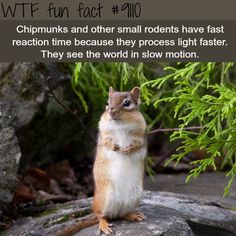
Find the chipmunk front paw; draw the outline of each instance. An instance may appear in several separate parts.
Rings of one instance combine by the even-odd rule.
[[[119,145],[115,144],[113,144],[112,149],[114,151],[119,151],[120,149]]]
[[[130,145],[128,146],[121,151],[124,152],[126,154],[128,154],[132,152],[134,146],[132,145]]]

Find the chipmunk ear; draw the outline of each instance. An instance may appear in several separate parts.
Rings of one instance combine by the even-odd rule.
[[[114,88],[110,86],[109,89],[109,97],[113,96],[111,95],[116,91],[113,89]]]
[[[134,87],[130,92],[132,98],[137,102],[139,98],[140,94],[140,88],[138,87]]]

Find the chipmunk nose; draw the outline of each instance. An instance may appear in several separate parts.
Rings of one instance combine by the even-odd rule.
[[[118,114],[117,111],[118,110],[114,107],[112,107],[111,106],[110,111],[109,113],[112,119],[116,119]]]

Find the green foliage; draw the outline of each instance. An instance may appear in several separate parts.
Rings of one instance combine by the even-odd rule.
[[[77,95],[81,102],[86,113],[93,113],[92,123],[96,124],[101,113],[104,109],[108,95],[108,90],[110,86],[117,90],[122,91],[126,91],[131,89],[135,86],[140,86],[148,81],[148,78],[154,78],[154,73],[151,68],[151,66],[146,65],[142,63],[133,64],[125,63],[114,63],[110,62],[106,63],[98,62],[100,63],[92,63],[90,62],[70,64],[71,68],[71,73],[73,74],[73,78],[71,81],[72,87],[74,91]],[[157,112],[150,116],[148,110],[148,106],[151,102],[151,99],[153,95],[149,88],[145,87],[142,91],[142,100],[146,102],[142,104],[142,110],[144,113],[145,117],[149,122],[153,120],[153,117],[156,117]]]
[[[137,65],[133,65],[126,63],[91,63],[85,62],[87,63],[76,63],[73,69],[73,74],[72,87],[78,96],[83,96],[82,94],[84,91],[89,92],[87,86],[96,86],[106,97],[108,89],[111,86],[118,90],[123,91],[127,89],[131,89],[132,86],[138,86],[144,83],[148,80],[144,73],[144,63],[138,63]],[[148,97],[149,93],[146,89],[143,93],[144,97]]]
[[[183,157],[195,150],[203,150],[208,154],[205,159],[198,160],[191,163],[196,167],[190,173],[187,181],[194,177],[195,178],[209,167],[216,171],[218,160],[222,160],[221,168],[227,167],[229,180],[228,184],[225,189],[225,194],[228,194],[231,185],[236,175],[236,79],[236,71],[234,63],[199,62],[170,64],[158,63],[147,64],[141,63],[132,64],[124,63],[114,63],[110,62],[106,63],[82,63],[70,64],[73,75],[72,88],[78,96],[84,109],[84,112],[91,116],[88,119],[96,126],[107,99],[109,85],[120,91],[128,90],[135,86],[140,86],[142,89],[142,97],[143,103],[141,108],[150,129],[154,127],[179,127],[179,130],[173,133],[170,137],[171,141],[181,139],[182,143],[177,152],[169,161],[174,160],[178,163]],[[147,158],[147,172],[151,175],[153,175],[151,158]],[[187,126],[202,126],[202,129],[196,132],[185,130]]]
[[[93,63],[89,62],[83,63],[77,63],[67,65],[70,69],[73,76],[71,82],[72,87],[75,93],[78,97],[83,107],[84,110],[78,112],[84,112],[87,120],[91,122],[89,125],[96,128],[98,121],[104,109],[108,96],[108,91],[110,86],[117,90],[122,91],[130,90],[135,86],[141,86],[149,80],[149,78],[154,79],[156,74],[153,69],[160,65],[152,65],[140,63],[132,64],[124,63]],[[149,106],[152,102],[155,93],[156,93],[155,89],[150,89],[146,87],[142,89],[142,100],[144,101],[141,106],[142,112],[150,127],[154,126],[160,119],[159,111]],[[153,164],[152,160],[149,156],[146,160],[146,172],[153,178],[154,174],[155,174],[152,168]]]
[[[212,167],[216,171],[216,159],[225,157],[221,167],[226,165],[230,165],[230,169],[227,174],[230,178],[229,182],[225,189],[225,195],[228,194],[233,180],[236,174],[236,163],[235,159],[236,155],[236,99],[235,80],[230,79],[235,69],[233,63],[216,63],[212,62],[206,63],[197,62],[195,63],[179,64],[175,67],[169,67],[165,68],[169,73],[160,78],[149,81],[142,86],[145,87],[156,87],[162,91],[169,87],[172,89],[170,95],[161,94],[163,95],[153,103],[157,107],[163,103],[166,103],[173,107],[173,116],[178,120],[179,131],[174,132],[170,137],[172,141],[178,139],[182,139],[182,144],[178,149],[178,153],[172,156],[171,160],[175,160],[177,164],[184,156],[197,149],[205,150],[208,158],[191,162],[197,167],[190,171],[187,181],[189,181],[192,177],[196,177],[208,167]],[[203,127],[199,132],[190,132],[183,128],[197,124]]]
[[[149,156],[147,156],[145,160],[146,171],[148,175],[149,176],[150,176],[153,182],[155,182],[155,178],[154,177],[156,173],[155,172],[153,169],[154,162],[153,161],[151,157]]]

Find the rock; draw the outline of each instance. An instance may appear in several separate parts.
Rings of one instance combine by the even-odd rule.
[[[37,113],[42,109],[45,109],[45,107],[41,107],[42,104],[47,105],[48,99],[47,93],[48,91],[48,86],[47,77],[50,76],[51,78],[50,83],[53,89],[57,88],[64,81],[70,82],[68,74],[65,73],[60,70],[58,64],[54,63],[45,64],[41,63],[30,63],[0,63],[0,96],[1,102],[5,102],[9,104],[11,112],[11,115],[15,116],[14,128],[19,129],[29,124]]]
[[[18,182],[17,177],[21,155],[20,147],[19,147],[17,138],[15,132],[14,128],[10,127],[14,122],[14,115],[13,115],[9,104],[5,102],[0,102],[0,203],[10,203],[12,200],[17,182]],[[0,208],[1,206],[3,204],[0,204]]]
[[[10,203],[13,197],[14,192],[17,182],[17,174],[20,160],[21,156],[21,153],[15,133],[14,129],[10,127],[0,129],[0,202],[5,203]]]
[[[227,185],[230,178],[226,176],[226,172],[208,172],[204,173],[201,173],[196,179],[192,178],[190,182],[186,183],[186,179],[189,173],[169,174],[162,174],[158,173],[158,174],[154,176],[155,180],[154,182],[149,176],[145,176],[144,181],[144,185],[146,190],[157,191],[165,191],[177,193],[188,194],[195,195],[206,196],[206,198],[214,196],[215,197],[222,197],[224,193],[224,189]],[[229,196],[225,199],[229,200],[231,198],[236,201],[236,181],[233,181]]]
[[[145,221],[141,222],[137,222],[117,221],[113,222],[112,230],[114,231],[114,235],[125,236],[144,236],[142,235],[149,236],[153,235],[158,236],[166,235],[164,236],[192,236],[193,234],[192,230],[184,219],[178,216],[178,212],[164,207],[153,207],[150,205],[144,205],[146,206],[141,206],[140,210],[144,213],[146,217],[147,217]],[[76,234],[76,236],[94,236],[98,229],[98,225],[95,225],[87,228]]]
[[[2,101],[8,103],[13,116],[15,117],[14,124],[14,128],[18,129],[28,124],[32,119],[37,111],[39,105],[45,100],[43,99],[46,81],[35,70],[36,66],[34,63],[16,63],[9,66],[7,70],[0,70],[1,74],[0,75],[0,96]]]
[[[14,63],[0,63],[0,75],[1,75],[7,72],[11,67],[11,65]]]
[[[19,173],[24,174],[30,166],[43,168],[47,166],[51,163],[67,159],[74,163],[79,163],[90,158],[91,163],[95,145],[91,147],[91,141],[87,134],[82,129],[78,120],[62,108],[48,93],[49,89],[47,78],[50,75],[50,86],[53,92],[61,102],[74,111],[83,111],[81,103],[77,96],[72,90],[70,80],[71,76],[65,66],[65,64],[53,63],[0,63],[0,100],[2,104],[8,104],[7,107],[2,105],[2,109],[7,111],[7,115],[2,118],[0,109],[0,127],[11,127],[15,128],[19,144],[21,148],[22,156]],[[92,119],[87,119],[87,114],[84,115],[83,112],[79,112],[81,121],[84,125]],[[92,127],[93,133],[97,133]],[[83,143],[83,149],[79,144]]]
[[[11,112],[10,105],[8,103],[4,102],[0,102],[0,129],[3,128],[10,127],[13,122],[14,115],[13,117],[12,112],[12,110]]]
[[[213,197],[204,198],[204,197],[188,195],[180,194],[165,192],[158,192],[158,194],[150,191],[146,191],[144,197],[144,203],[149,204],[155,206],[161,206],[169,208],[177,211],[179,216],[186,220],[189,224],[195,228],[196,224],[200,228],[206,226],[209,228],[216,229],[220,232],[222,236],[228,233],[231,235],[235,235],[236,229],[236,213],[235,209],[236,201],[231,199],[227,205],[226,203],[226,199],[218,197],[217,200]]]
[[[146,191],[140,209],[148,218],[143,222],[130,222],[119,220],[113,221],[114,235],[137,236],[161,235],[168,236],[189,236],[193,235],[200,236],[208,235],[221,236],[235,236],[236,228],[236,211],[227,209],[221,207],[220,202],[224,199],[219,199],[218,204],[211,204],[215,201],[211,199],[206,200],[201,198],[188,195],[170,193],[166,192],[156,192]],[[87,218],[90,210],[91,199],[83,199],[62,204],[58,204],[44,212],[39,217],[29,217],[17,219],[13,227],[3,233],[4,236],[16,235],[20,236],[29,235],[36,235],[41,236],[54,233],[54,232],[74,223],[78,219],[74,219],[73,216],[81,217],[80,219]],[[90,236],[97,235],[98,224],[84,229],[76,234],[76,236]],[[235,206],[236,202],[230,202]]]

